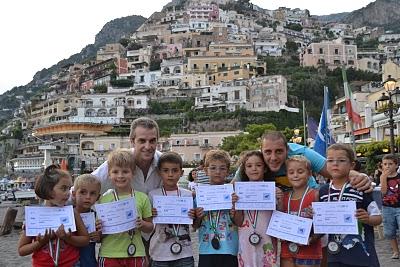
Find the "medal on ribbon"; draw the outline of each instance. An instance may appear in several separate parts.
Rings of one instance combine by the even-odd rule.
[[[172,243],[170,247],[170,252],[175,255],[180,254],[182,251],[182,245],[178,242],[179,240],[178,238],[180,226],[179,224],[177,225],[173,224],[172,226],[174,234],[175,240],[176,241]],[[161,188],[161,189],[164,196],[167,196],[167,193],[164,187]],[[177,195],[179,198],[181,194],[180,193],[179,189],[177,189]]]
[[[56,244],[55,251],[54,251],[52,242],[53,241],[49,240],[49,251],[50,257],[51,257],[55,267],[58,267],[59,256],[60,252],[60,240],[58,237],[56,240]]]
[[[211,241],[211,244],[212,246],[215,250],[219,250],[220,248],[220,240],[219,236],[217,232],[217,229],[219,222],[221,212],[222,211],[218,210],[216,215],[216,219],[215,221],[213,220],[212,211],[209,211],[208,214],[209,219],[210,223],[211,229],[214,233],[214,235]]]
[[[251,212],[252,211],[247,211],[247,212],[249,219],[250,222],[253,228],[253,233],[249,235],[249,243],[254,246],[258,245],[259,244],[261,240],[261,236],[257,233],[256,232],[256,228],[258,217],[258,211],[254,211],[253,215]]]
[[[133,241],[133,240],[135,233],[134,229],[132,229],[128,231],[128,234],[130,238],[130,242],[131,241],[127,248],[127,254],[130,256],[134,256],[136,252],[136,247]],[[114,190],[113,189],[113,194],[116,201],[120,200],[119,199],[118,193]],[[131,197],[135,197],[135,194],[133,188],[131,191]]]
[[[329,254],[335,255],[339,253],[341,249],[341,244],[342,242],[341,235],[334,235],[332,240],[329,241],[327,246],[327,250]],[[342,187],[340,192],[339,194],[338,201],[340,202],[342,199],[343,194],[348,183],[346,182]],[[329,186],[328,195],[328,202],[332,201],[331,200],[331,193],[332,181],[331,181]]]
[[[299,245],[293,242],[290,242],[288,246],[289,251],[293,254],[297,254],[299,251]],[[297,216],[300,216],[304,200],[306,195],[309,190],[309,186],[308,185],[302,196],[300,204],[297,212]],[[287,209],[287,213],[290,214],[290,205],[293,193],[293,191],[291,191],[289,196]]]

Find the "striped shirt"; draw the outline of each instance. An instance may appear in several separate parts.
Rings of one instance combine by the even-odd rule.
[[[207,184],[208,186],[209,182],[209,176],[207,176],[205,172],[203,171],[205,170],[198,170],[197,173],[197,183],[200,184]]]

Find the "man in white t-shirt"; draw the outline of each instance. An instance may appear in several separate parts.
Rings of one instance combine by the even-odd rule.
[[[131,125],[130,135],[129,135],[135,158],[136,166],[134,174],[134,178],[132,181],[133,188],[138,191],[148,194],[152,189],[160,188],[161,184],[161,178],[157,171],[157,162],[162,152],[156,151],[157,143],[159,136],[159,128],[157,123],[152,119],[145,117],[141,117],[134,120]],[[102,186],[101,191],[104,192],[113,187],[108,176],[108,165],[106,161],[95,170],[92,174],[96,176],[101,182]]]

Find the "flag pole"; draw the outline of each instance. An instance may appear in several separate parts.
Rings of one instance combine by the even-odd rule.
[[[356,151],[355,141],[354,130],[354,125],[352,120],[349,120],[351,133],[350,132],[351,144],[354,152]],[[357,157],[356,154],[358,153],[353,153],[355,154],[355,157]]]
[[[307,146],[306,131],[306,117],[305,106],[305,102],[303,99],[302,103],[303,111],[303,136],[304,142],[303,140],[304,146]]]
[[[354,121],[356,121],[356,123],[361,123],[361,118],[357,110],[356,105],[356,104],[351,103],[354,101],[351,89],[349,84],[348,83],[345,65],[343,63],[342,68],[342,75],[344,87],[346,103],[346,109],[350,126],[350,132],[351,144],[354,151],[356,151],[355,141],[354,130]]]
[[[325,134],[324,136],[325,140],[325,150],[326,152],[331,142],[330,129],[330,124],[328,121],[329,99],[329,90],[327,86],[324,86],[324,100],[325,112],[326,130],[329,134]]]

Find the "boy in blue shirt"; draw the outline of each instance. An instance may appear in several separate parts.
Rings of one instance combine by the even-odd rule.
[[[199,229],[199,267],[234,267],[238,266],[237,258],[238,246],[238,237],[237,226],[242,224],[243,219],[243,213],[237,212],[232,208],[231,210],[218,210],[205,212],[202,207],[197,207],[195,211],[196,217],[194,224],[194,228]],[[210,186],[217,185],[223,185],[229,173],[230,163],[230,157],[227,152],[219,150],[211,150],[206,154],[205,161],[205,171],[210,180]]]
[[[90,174],[84,174],[79,176],[75,179],[74,186],[72,193],[72,197],[74,202],[75,208],[78,213],[85,213],[94,212],[91,208],[100,197],[101,185],[95,176]],[[80,266],[91,267],[97,267],[97,262],[95,252],[95,246],[96,242],[100,242],[101,238],[101,222],[97,220],[96,231],[89,233],[90,241],[89,245],[80,248]]]

